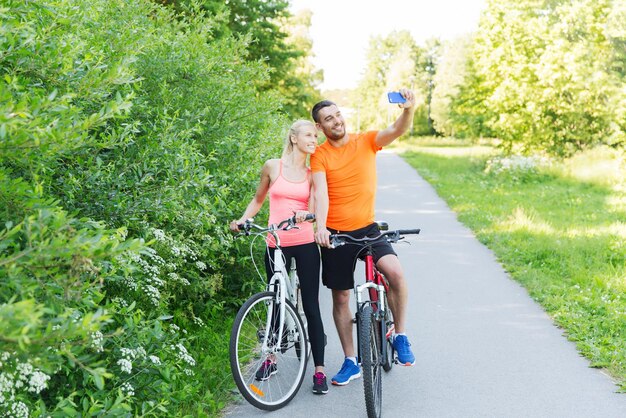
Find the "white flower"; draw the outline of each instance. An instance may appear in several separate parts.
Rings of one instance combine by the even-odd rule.
[[[103,344],[104,340],[103,335],[100,331],[95,331],[97,332],[91,333],[91,340],[92,338],[91,347],[97,352],[102,352],[103,350]]]
[[[12,404],[10,408],[10,412],[9,416],[17,418],[28,418],[29,416],[29,409],[23,402],[19,401],[17,402]]]
[[[201,270],[205,270],[206,268],[206,264],[204,262],[200,261],[196,261],[196,267]]]
[[[156,240],[159,241],[164,241],[165,239],[165,233],[160,229],[154,229],[153,231],[153,235],[154,235]]]
[[[121,348],[120,350],[123,357],[129,360],[132,360],[136,358],[145,358],[146,356],[146,352],[144,348],[140,346],[141,347],[139,347],[135,349],[125,348]]]
[[[126,394],[128,396],[132,396],[135,394],[133,386],[130,383],[126,382],[121,386],[121,388],[122,392]]]
[[[160,298],[161,295],[159,290],[155,287],[151,285],[146,285],[142,287],[145,292],[151,301],[155,306],[158,306]]]
[[[139,347],[135,349],[135,352],[138,358],[145,358],[147,353],[143,347],[139,346]]]
[[[130,360],[126,359],[119,359],[117,363],[120,367],[122,371],[128,373],[129,375],[132,371],[132,363]]]
[[[18,373],[18,378],[21,380],[25,381],[27,380],[29,375],[33,374],[33,369],[32,365],[28,362],[26,363],[18,363],[16,369]]]
[[[51,377],[39,371],[35,371],[31,376],[29,382],[29,387],[28,391],[30,392],[39,393],[47,387],[47,382]]]
[[[175,351],[178,350],[177,354],[180,359],[184,361],[191,366],[195,366],[196,362],[195,361],[191,355],[189,355],[185,347],[180,343],[179,343],[175,346],[171,346],[171,349]]]
[[[135,352],[133,349],[125,348],[121,348],[120,350],[123,356],[127,359],[134,359],[136,356]]]
[[[161,362],[159,357],[152,355],[148,357],[152,363],[156,365],[161,365]]]

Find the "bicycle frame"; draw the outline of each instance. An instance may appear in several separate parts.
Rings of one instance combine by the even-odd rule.
[[[366,289],[368,289],[370,297],[370,301],[375,312],[379,310],[383,312],[386,310],[384,294],[388,291],[388,285],[383,278],[381,273],[376,268],[374,263],[373,256],[368,249],[368,252],[365,257],[365,270],[366,282],[363,284],[355,287],[355,295],[357,303],[357,307],[362,305],[364,303],[362,293]]]
[[[272,305],[268,308],[268,314],[266,330],[271,330],[274,317],[273,308],[277,305],[279,308],[278,319],[279,317],[278,325],[285,323],[285,302],[287,298],[295,304],[296,300],[297,284],[296,275],[288,273],[280,244],[280,240],[277,234],[273,234],[276,241],[276,248],[274,254],[274,262],[273,260],[274,273],[268,284],[267,289],[276,292],[276,305]],[[283,333],[286,328],[291,328],[291,324],[286,324],[290,327],[279,326],[278,332],[277,341],[282,341]],[[269,352],[268,343],[268,334],[267,331],[263,341],[262,348],[263,352]],[[295,260],[292,260],[290,271],[295,271]],[[276,345],[274,345],[274,350],[277,350]]]
[[[270,261],[273,273],[267,282],[265,291],[254,294],[243,303],[234,320],[229,343],[231,372],[239,390],[246,400],[257,408],[270,411],[278,409],[292,400],[302,384],[310,351],[299,290],[299,283],[293,260],[288,268],[277,231],[281,230],[286,231],[297,226],[295,216],[276,224],[270,224],[268,228],[255,224],[252,218],[238,226],[246,236],[270,234],[276,243],[276,248],[271,250],[273,254]],[[280,362],[281,373],[276,377],[269,378],[278,372],[277,366]],[[315,218],[307,215],[308,221]],[[260,277],[265,278],[257,269]],[[254,260],[251,243],[251,254]]]
[[[385,239],[390,243],[395,243],[404,238],[402,234],[419,234],[420,229],[388,231],[386,222],[379,222],[378,227],[381,232],[378,236],[356,238],[348,234],[337,234],[331,235],[331,247],[352,243],[361,246],[360,254],[366,253],[360,257],[365,261],[365,283],[354,286],[356,305],[355,321],[357,325],[357,352],[359,360],[363,367],[364,392],[367,412],[370,417],[380,417],[382,410],[382,381],[381,370],[390,371],[394,362],[393,355],[394,350],[390,337],[394,328],[392,313],[385,295],[389,288],[389,284],[384,276],[376,267],[372,247],[373,243],[380,239]],[[368,299],[362,294],[368,290]]]

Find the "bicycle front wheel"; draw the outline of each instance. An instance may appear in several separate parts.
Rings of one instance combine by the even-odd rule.
[[[381,417],[382,409],[382,370],[381,347],[383,337],[380,333],[380,326],[379,321],[375,320],[371,306],[367,305],[362,308],[359,317],[359,331],[360,335],[359,342],[362,363],[364,391],[367,414],[369,418],[377,418]]]
[[[394,363],[394,359],[395,351],[392,344],[392,336],[394,328],[393,316],[385,297],[385,302],[386,309],[383,321],[380,321],[380,333],[383,337],[384,352],[382,360],[382,365],[385,372],[389,372],[392,368]]]
[[[307,346],[307,338],[305,328],[299,315],[291,302],[286,301],[282,338],[278,342],[279,324],[279,306],[274,292],[265,292],[254,295],[246,301],[239,311],[233,324],[230,340],[230,362],[232,375],[239,390],[246,400],[255,407],[265,410],[276,410],[287,404],[296,394],[302,384],[306,368],[307,356],[302,354],[301,348]],[[270,370],[264,363],[269,360],[272,364]]]

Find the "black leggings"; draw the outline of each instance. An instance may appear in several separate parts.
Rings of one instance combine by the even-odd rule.
[[[306,316],[308,325],[307,329],[312,351],[315,366],[324,366],[324,352],[325,338],[324,329],[319,307],[320,256],[318,247],[316,243],[311,243],[286,247],[282,247],[283,254],[285,258],[287,271],[289,271],[292,259],[296,259],[296,268],[300,283],[303,306],[303,309]],[[265,255],[265,263],[268,282],[274,274],[273,263],[275,248],[269,247]]]

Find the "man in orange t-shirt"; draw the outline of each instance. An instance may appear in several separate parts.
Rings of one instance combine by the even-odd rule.
[[[374,213],[376,186],[376,153],[384,146],[388,145],[407,131],[412,123],[415,106],[415,97],[412,91],[403,88],[400,92],[406,101],[398,106],[404,110],[393,124],[381,131],[371,131],[360,134],[347,134],[345,127],[345,120],[336,104],[327,100],[317,103],[312,110],[312,116],[318,128],[326,135],[326,140],[311,157],[310,163],[315,191],[317,229],[314,240],[321,246],[323,283],[332,290],[333,302],[333,316],[346,359],[338,374],[330,380],[336,385],[347,385],[350,380],[360,377],[360,370],[356,359],[352,335],[352,316],[349,305],[351,290],[354,286],[353,274],[357,255],[360,249],[356,246],[348,245],[329,250],[331,233],[346,233],[358,238],[378,235],[379,231],[374,221]],[[389,303],[395,322],[395,334],[393,344],[401,364],[413,366],[415,359],[404,331],[407,289],[399,259],[388,242],[381,242],[373,246],[374,259],[377,267],[390,281]]]

